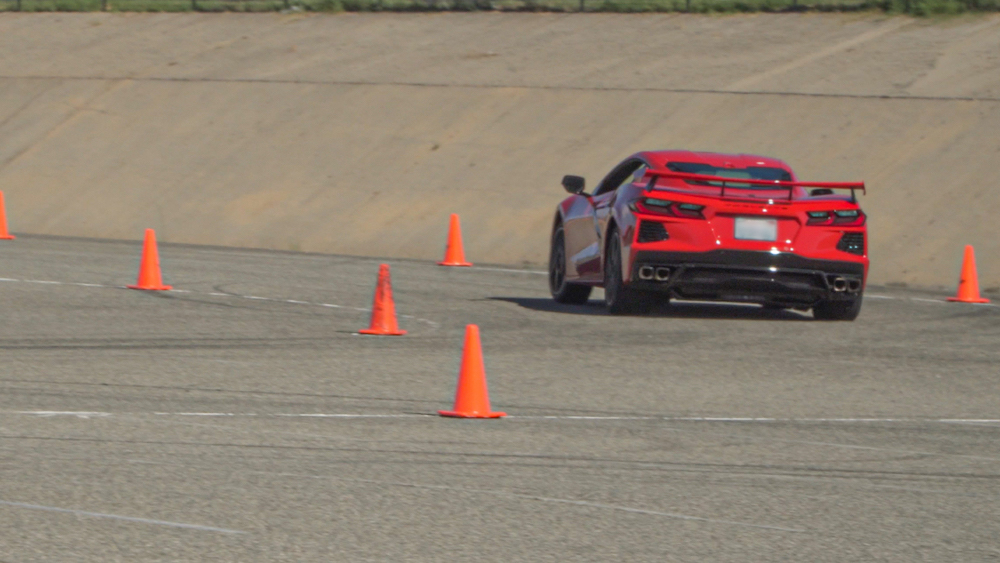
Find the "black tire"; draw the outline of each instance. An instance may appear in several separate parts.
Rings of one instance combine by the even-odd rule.
[[[613,315],[621,315],[638,314],[648,312],[653,303],[649,295],[628,287],[623,280],[622,270],[621,247],[616,227],[612,227],[607,234],[607,246],[604,269],[604,280],[605,302],[609,313]]]
[[[553,233],[551,244],[549,266],[549,281],[550,291],[554,300],[559,303],[570,304],[583,304],[587,302],[592,290],[591,286],[587,285],[570,283],[566,281],[566,264],[565,239],[562,225],[558,225]]]
[[[859,294],[855,299],[840,301],[822,301],[816,304],[813,308],[813,315],[815,320],[834,321],[852,321],[856,319],[860,312],[862,304],[862,295]]]

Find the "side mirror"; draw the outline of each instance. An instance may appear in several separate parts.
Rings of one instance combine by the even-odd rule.
[[[834,193],[832,189],[824,188],[818,188],[810,191],[810,196],[820,196],[831,195]]]
[[[565,175],[562,180],[562,184],[566,191],[572,194],[581,194],[585,188],[585,180],[583,177],[571,175]]]

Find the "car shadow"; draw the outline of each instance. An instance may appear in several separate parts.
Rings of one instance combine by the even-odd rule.
[[[674,301],[667,304],[657,305],[649,313],[632,316],[647,317],[717,319],[773,320],[792,321],[810,321],[814,319],[807,313],[784,309],[767,309],[753,304]],[[563,314],[609,316],[602,300],[591,300],[587,303],[578,305],[560,304],[549,298],[505,297],[489,297],[488,300],[509,302],[530,310]]]

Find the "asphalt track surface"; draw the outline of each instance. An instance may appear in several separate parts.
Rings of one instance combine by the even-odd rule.
[[[802,314],[735,305],[676,304],[645,317],[608,317],[596,301],[587,306],[555,307],[547,297],[544,275],[516,270],[442,268],[427,262],[392,261],[393,287],[406,337],[362,337],[379,260],[322,255],[164,245],[160,252],[167,280],[180,291],[153,294],[120,288],[135,281],[139,243],[23,236],[0,249],[0,561],[992,561],[1000,559],[1000,368],[1000,307],[941,303],[942,296],[872,288],[856,323],[822,323]],[[511,414],[503,420],[469,421],[433,416],[452,400],[465,324],[481,325],[493,407]]]

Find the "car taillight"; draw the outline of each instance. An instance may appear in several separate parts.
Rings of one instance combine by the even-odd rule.
[[[654,198],[646,198],[634,201],[629,207],[634,211],[647,213],[668,215],[678,217],[704,218],[702,212],[706,206],[689,203],[680,203]]]
[[[851,210],[838,210],[834,211],[835,218],[834,219],[834,223],[839,224],[853,223],[858,221],[862,214],[856,208]]]
[[[860,226],[865,224],[866,218],[865,214],[858,209],[840,209],[829,211],[807,211],[807,225],[821,225],[834,224],[840,226]]]
[[[642,205],[650,209],[650,211],[672,214],[671,208],[674,203],[670,201],[648,198],[643,200],[642,201]]]
[[[675,208],[678,213],[682,215],[701,218],[703,217],[702,210],[706,206],[688,203],[680,203],[675,205]]]
[[[830,213],[827,211],[807,211],[808,219],[807,224],[819,224],[826,223],[830,218]]]

